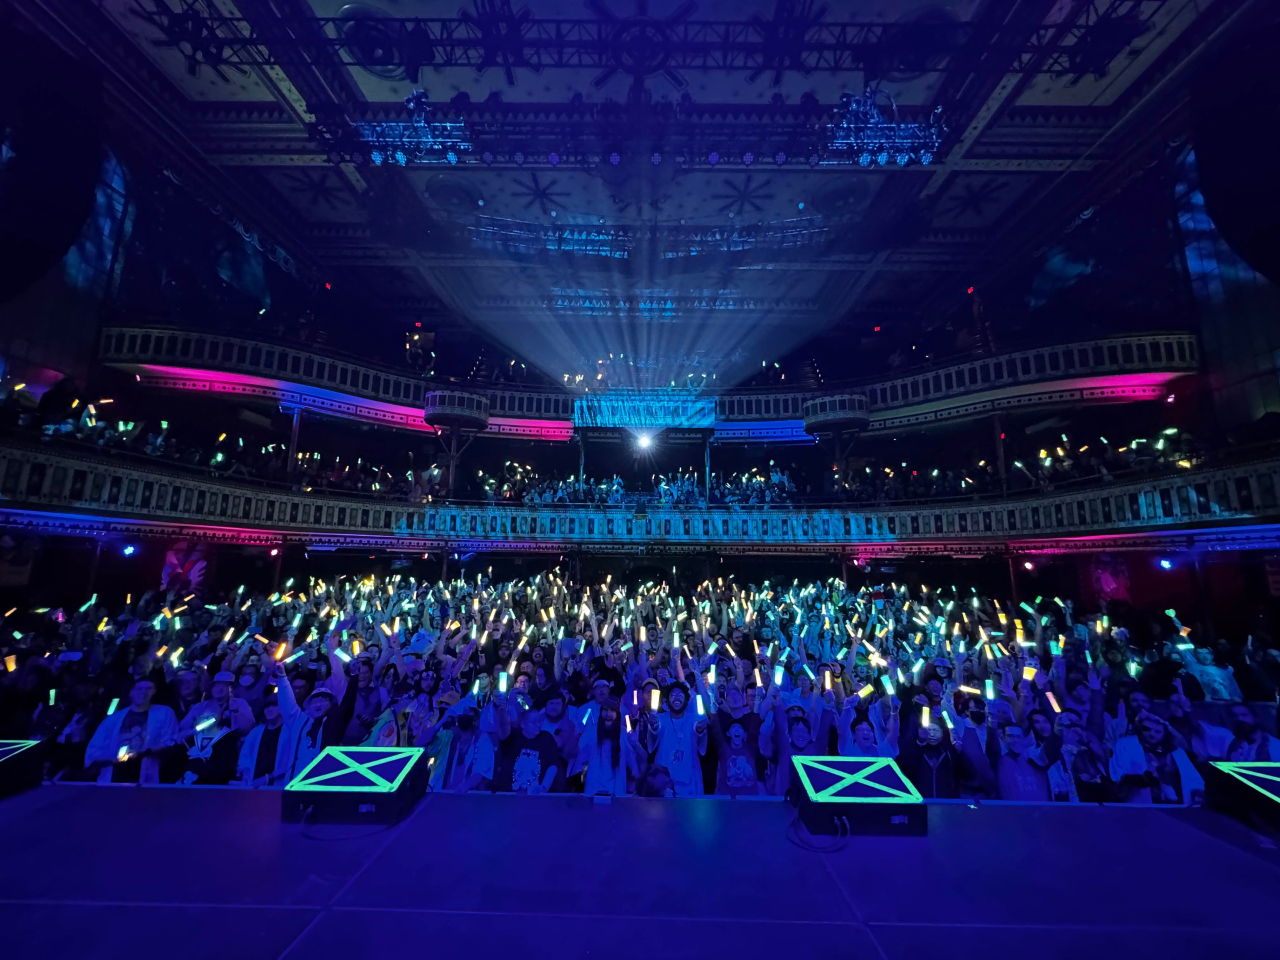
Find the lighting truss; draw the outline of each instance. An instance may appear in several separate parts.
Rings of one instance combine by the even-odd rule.
[[[416,91],[403,101],[410,114],[410,121],[356,120],[350,122],[339,116],[317,122],[312,128],[313,136],[327,144],[337,160],[353,162],[367,161],[376,166],[436,163],[458,164],[460,158],[473,150],[465,122],[439,120],[434,117],[430,102],[422,91]]]
[[[905,122],[899,119],[897,104],[889,93],[869,86],[860,98],[846,93],[840,106],[838,122],[831,126],[831,139],[827,146],[828,155],[824,162],[855,162],[861,167],[896,165],[902,168],[915,161],[925,165],[932,163],[937,154],[946,131],[940,107],[935,110],[927,123]]]

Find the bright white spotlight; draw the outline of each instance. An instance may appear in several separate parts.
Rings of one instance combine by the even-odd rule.
[[[646,449],[650,447],[652,442],[651,437],[647,435],[640,435],[638,439],[638,446],[642,449]]]

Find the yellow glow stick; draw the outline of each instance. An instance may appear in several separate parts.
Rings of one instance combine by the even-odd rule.
[[[660,704],[660,691],[655,687],[651,692],[650,707],[651,711],[656,712],[659,710]]]

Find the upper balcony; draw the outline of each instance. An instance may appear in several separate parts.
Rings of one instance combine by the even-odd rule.
[[[1167,395],[1169,382],[1198,369],[1198,351],[1194,335],[1185,333],[1147,333],[1014,351],[809,391],[734,390],[716,397],[715,440],[730,442],[813,442],[804,425],[816,414],[811,402],[830,396],[848,396],[867,418],[865,431],[871,434],[1037,406],[1155,400]],[[488,397],[489,420],[483,434],[564,441],[572,436],[575,392],[557,389],[526,389],[482,383],[450,384],[352,360],[293,343],[147,327],[112,326],[102,332],[101,361],[134,373],[151,386],[262,398],[332,416],[425,431],[422,402],[426,391],[452,387]]]

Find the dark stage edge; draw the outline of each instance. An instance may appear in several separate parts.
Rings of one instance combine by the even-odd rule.
[[[0,803],[0,954],[7,958],[146,958],[265,960],[276,958],[475,958],[657,960],[722,956],[824,958],[1063,958],[1275,957],[1280,890],[1280,857],[1273,843],[1214,813],[1140,808],[945,804],[932,807],[928,838],[857,838],[841,853],[811,854],[787,842],[791,811],[778,802],[621,800],[598,806],[580,797],[427,796],[404,823],[375,834],[374,828],[283,825],[278,792],[48,786]]]

